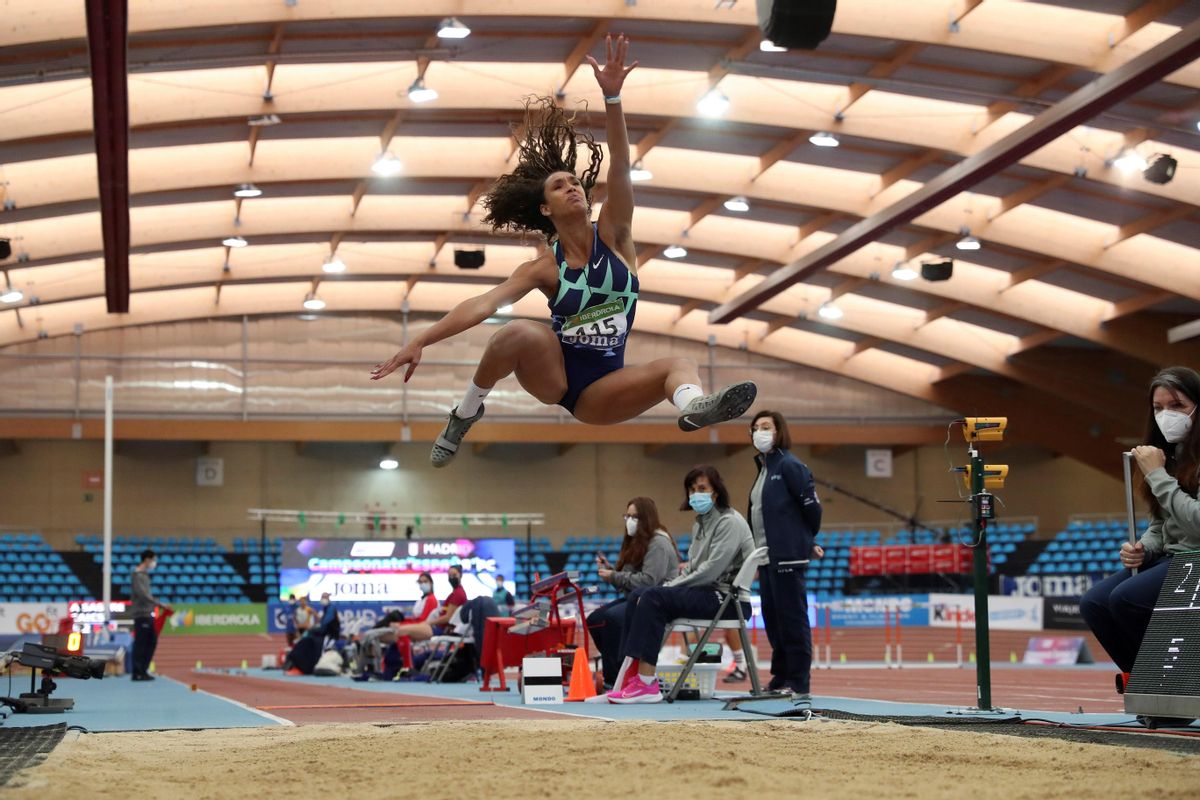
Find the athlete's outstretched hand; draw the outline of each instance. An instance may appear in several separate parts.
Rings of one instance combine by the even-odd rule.
[[[605,97],[619,96],[622,87],[626,76],[639,65],[636,60],[626,68],[625,61],[628,50],[629,41],[624,34],[619,34],[615,42],[610,33],[606,38],[606,62],[602,69],[597,60],[589,54],[586,59],[592,66],[599,85]]]
[[[376,365],[371,371],[371,380],[378,380],[407,365],[404,377],[405,383],[409,380],[420,362],[422,354],[422,347],[414,343],[408,343],[397,354],[387,361]]]

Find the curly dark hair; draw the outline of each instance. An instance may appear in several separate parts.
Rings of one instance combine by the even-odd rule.
[[[544,187],[546,179],[555,172],[575,172],[579,145],[586,146],[590,154],[589,165],[579,178],[590,205],[591,191],[595,184],[603,159],[602,151],[590,133],[577,131],[574,126],[575,114],[569,115],[550,97],[527,97],[525,103],[524,132],[519,142],[519,156],[517,168],[494,182],[482,201],[487,213],[482,221],[496,230],[506,229],[516,232],[540,232],[550,238],[557,232],[552,221],[540,212],[540,207],[545,201]]]

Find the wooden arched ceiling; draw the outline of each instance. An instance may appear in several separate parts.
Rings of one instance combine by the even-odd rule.
[[[490,237],[477,226],[479,193],[510,164],[521,95],[562,91],[567,104],[599,100],[582,56],[600,49],[605,32],[626,31],[642,64],[623,91],[635,153],[655,177],[639,185],[635,224],[647,307],[638,323],[657,333],[729,344],[839,373],[963,410],[978,410],[979,386],[999,387],[1028,422],[1058,420],[1059,449],[1102,466],[1115,435],[1136,434],[1144,379],[1158,364],[1198,361],[1194,344],[1167,345],[1165,330],[1200,310],[1200,223],[1199,65],[1195,63],[1039,150],[1008,170],[918,218],[728,326],[707,326],[705,312],[731,298],[1015,129],[1074,89],[1164,41],[1197,16],[1197,2],[1102,0],[1081,11],[1071,3],[841,1],[832,38],[815,53],[760,53],[751,2],[715,9],[712,0],[661,0],[652,4],[427,0],[418,17],[391,3],[248,0],[235,4],[130,2],[131,314],[106,314],[82,3],[10,1],[0,52],[0,191],[5,201],[0,227],[20,256],[0,265],[27,298],[15,308],[0,307],[0,345],[91,329],[213,316],[294,311],[314,288],[333,310],[394,311],[406,297],[414,308],[435,312],[504,275],[534,251],[524,242]],[[1169,151],[1181,166],[1175,181],[1159,186],[1114,169],[1111,159],[1130,146],[1145,155]],[[891,278],[895,262],[953,255],[956,276],[943,284]],[[449,250],[463,243],[487,245],[488,265],[476,274],[454,270]],[[732,101],[723,119],[698,119],[694,102],[714,85]],[[474,30],[469,38],[451,44],[432,35],[442,16],[458,16]],[[405,164],[400,179],[375,179],[369,164],[388,149]],[[441,95],[433,104],[413,105],[404,91],[419,74]],[[320,263],[334,249],[350,267],[344,276],[325,276]],[[964,226],[985,244],[977,254],[954,251]],[[843,146],[817,149],[807,139],[816,131],[835,131]],[[245,181],[264,189],[263,197],[237,202],[230,190]],[[816,319],[815,310],[832,300],[846,313],[837,323]],[[663,248],[682,241],[690,252],[681,262],[662,258]],[[252,245],[232,252],[218,242],[237,232]],[[725,199],[747,196],[750,213],[727,212]],[[248,118],[279,115],[280,125],[251,128]],[[514,313],[541,316],[540,304],[530,297]],[[1067,437],[1070,419],[1095,420]]]

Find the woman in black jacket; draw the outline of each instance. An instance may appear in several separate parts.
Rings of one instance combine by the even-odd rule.
[[[757,412],[751,424],[751,436],[758,454],[755,459],[760,471],[750,494],[748,517],[757,547],[767,545],[770,562],[759,573],[764,623],[772,651],[770,691],[791,691],[799,704],[811,704],[810,683],[812,644],[807,605],[806,569],[811,555],[822,556],[823,552],[814,542],[820,528],[822,511],[811,473],[803,463],[789,452],[791,440],[786,421],[777,411]]]

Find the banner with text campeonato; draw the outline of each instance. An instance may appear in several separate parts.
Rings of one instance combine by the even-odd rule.
[[[993,596],[988,597],[989,628],[997,630],[1043,630],[1043,600],[1039,597]],[[930,594],[929,600],[928,624],[932,627],[951,628],[960,624],[965,629],[973,629],[975,625],[975,600],[972,594]]]
[[[175,614],[168,619],[163,629],[163,635],[193,635],[259,633],[267,633],[267,604],[179,604],[174,607]]]

